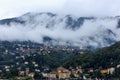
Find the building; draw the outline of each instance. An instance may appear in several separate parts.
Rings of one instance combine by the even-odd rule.
[[[57,70],[57,76],[59,79],[63,78],[61,79],[70,78],[70,74],[69,70],[62,67],[58,67]]]
[[[115,72],[115,68],[113,67],[106,69],[99,71],[103,74],[113,74]]]
[[[33,78],[35,74],[36,73],[32,72],[28,74],[28,76]]]
[[[19,71],[19,76],[25,76],[25,71]]]
[[[117,68],[120,68],[120,64],[119,65],[118,63]]]
[[[91,73],[95,72],[94,71],[93,68],[90,68],[89,71]]]
[[[77,66],[79,67],[76,67],[76,73],[83,73],[83,70],[81,66]]]
[[[104,69],[100,71],[102,75],[103,74],[107,74],[108,72],[108,70],[106,69]]]
[[[49,72],[51,73],[47,73],[47,75],[48,79],[52,79],[56,78],[57,74],[56,72]]]
[[[79,78],[79,74],[77,73],[75,73],[73,74],[75,78]]]
[[[113,74],[115,72],[115,68],[113,67],[109,68],[108,69],[108,74]]]

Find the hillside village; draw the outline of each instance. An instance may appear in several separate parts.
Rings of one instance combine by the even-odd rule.
[[[90,56],[92,56],[97,57],[92,53],[87,52],[89,51],[81,50],[82,49],[77,47],[59,46],[51,46],[41,45],[34,43],[28,42],[30,43],[24,43],[13,42],[15,43],[7,42],[1,42],[0,45],[0,78],[3,79],[9,79],[11,78],[16,80],[43,79],[53,79],[51,80],[58,79],[72,79],[70,80],[76,79],[80,80],[84,79],[91,79],[118,78],[120,75],[119,76],[120,68],[120,64],[118,61],[117,63],[111,62],[110,67],[109,64],[106,62],[105,64],[100,62],[101,63],[96,64],[91,64],[93,63],[94,63]],[[97,67],[95,66],[99,64],[101,66]],[[103,56],[102,58],[104,61],[104,56],[102,55]],[[81,60],[83,59],[85,59],[86,60]],[[79,62],[81,61],[84,63]],[[98,54],[99,55],[97,52],[96,55]],[[90,65],[92,66],[87,66]],[[112,60],[112,57],[111,58]],[[99,58],[98,59],[99,61]],[[80,58],[80,61],[79,60]],[[91,62],[92,60],[92,63]]]

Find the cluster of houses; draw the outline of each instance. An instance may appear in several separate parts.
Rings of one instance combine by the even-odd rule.
[[[89,75],[89,73],[94,73],[95,70],[91,68],[87,71],[89,72],[87,73],[84,73],[84,68],[83,70],[81,66],[79,66],[74,69],[73,67],[69,67],[69,69],[67,69],[63,67],[59,67],[55,70],[50,72],[41,72],[39,71],[41,75],[42,73],[43,78],[44,76],[45,78],[50,80],[51,79],[72,79],[70,78],[74,79],[72,78],[78,79],[82,79],[87,78],[84,76]],[[115,68],[113,67],[106,69],[101,69],[99,72],[102,74],[113,74],[115,72]],[[28,76],[32,78],[34,78],[35,73],[33,72],[29,72],[31,73],[27,73]],[[20,71],[20,75],[24,76],[26,73],[25,71]],[[116,68],[120,68],[120,64],[116,66]],[[84,75],[81,75],[82,74]]]
[[[70,78],[70,74],[69,70],[62,67],[60,67],[56,69],[57,70],[49,73],[42,73],[44,77],[51,78]]]
[[[37,45],[33,44],[30,45],[26,44],[28,45],[22,44],[16,44],[18,43],[11,45],[7,44],[11,47],[6,48],[8,47],[5,47],[5,45],[0,44],[0,48],[5,48],[5,51],[3,52],[0,51],[0,53],[6,53],[4,54],[9,53],[19,53],[17,52],[22,53],[33,53],[44,50],[49,51],[53,50],[56,51],[62,50],[65,51],[72,52],[70,51],[80,50],[81,48],[82,47],[77,47],[63,46],[58,45],[60,46],[51,46],[45,45],[35,44]]]
[[[55,46],[57,47],[49,46],[31,45],[32,46],[28,45],[25,45],[17,44],[17,47],[12,46],[10,47],[14,47],[14,51],[13,49],[9,49],[5,48],[6,49],[2,52],[0,52],[1,53],[5,54],[9,54],[14,55],[16,60],[19,59],[18,60],[20,60],[20,58],[23,62],[24,63],[20,63],[19,61],[18,62],[16,61],[15,64],[16,65],[3,65],[3,66],[1,65],[3,67],[4,66],[4,70],[7,72],[10,72],[11,68],[16,67],[14,66],[18,66],[17,69],[19,71],[15,73],[18,73],[17,79],[21,80],[21,78],[23,79],[24,77],[24,80],[26,75],[32,78],[34,78],[34,77],[36,74],[36,72],[40,74],[38,75],[41,75],[46,78],[49,79],[57,79],[55,78],[62,79],[77,78],[85,78],[86,75],[89,75],[89,73],[100,72],[102,74],[112,74],[114,73],[116,68],[120,68],[120,64],[119,64],[115,67],[111,67],[107,69],[95,69],[91,68],[87,69],[87,71],[85,74],[85,69],[80,66],[75,67],[77,68],[70,67],[67,69],[63,67],[58,67],[57,69],[50,72],[44,72],[43,70],[43,72],[38,68],[40,65],[34,61],[32,61],[33,68],[34,67],[35,67],[34,71],[30,71],[30,68],[27,66],[24,71],[23,69],[22,71],[21,66],[20,64],[26,65],[30,65],[30,61],[29,63],[25,58],[25,55],[31,56],[29,55],[33,53],[38,53],[39,55],[39,52],[43,54],[43,55],[48,54],[49,54],[51,50],[61,50],[70,52],[76,50],[83,50],[83,49],[82,45],[80,48],[75,47],[77,48],[68,47],[64,46]],[[43,66],[43,69],[49,70],[48,68]],[[16,55],[16,53],[23,53],[20,55]],[[0,74],[2,74],[3,70],[0,70]],[[80,51],[80,54],[82,54],[85,52]],[[35,56],[36,56],[36,54],[32,55]]]
[[[55,71],[49,72],[48,73],[45,73],[45,72],[39,72],[40,74],[42,74],[43,77],[47,79],[68,79],[71,78],[71,74],[73,74],[73,75],[75,78],[79,78],[80,76],[79,76],[79,73],[82,73],[82,68],[79,68],[75,70],[72,70],[72,67],[70,71],[70,70],[63,67],[59,67]],[[30,73],[27,72],[26,74],[26,71],[20,71],[19,74],[21,77],[17,77],[19,79],[23,78],[23,76],[28,75],[29,77],[34,78],[35,72],[30,72]],[[72,70],[72,71],[71,71]]]
[[[54,46],[38,45],[32,45],[18,44],[16,43],[8,45],[10,44],[8,42],[6,45],[7,46],[9,45],[9,47],[7,47],[6,48],[4,44],[0,44],[0,48],[4,49],[2,50],[0,50],[0,54],[6,55],[10,54],[10,55],[14,56],[15,60],[16,61],[12,61],[16,64],[4,64],[0,65],[0,67],[3,67],[0,70],[0,74],[4,73],[4,71],[6,72],[10,72],[12,68],[13,70],[14,66],[17,70],[19,74],[19,76],[23,76],[27,75],[31,77],[33,77],[35,74],[35,72],[41,73],[44,77],[51,78],[69,78],[70,76],[70,71],[62,67],[57,69],[57,71],[55,71],[48,73],[41,72],[40,69],[36,68],[33,72],[31,72],[29,67],[26,65],[30,65],[31,63],[27,61],[25,56],[28,55],[26,56],[30,56],[32,55],[30,54],[34,54],[32,56],[35,56],[37,55],[33,53],[35,53],[42,54],[40,53],[44,54],[42,55],[49,54],[51,50],[57,50],[55,51],[61,50],[65,51],[70,52],[77,50],[79,50],[79,48],[77,47],[60,46]],[[33,68],[34,67],[39,67],[40,65],[34,61],[32,61]],[[26,70],[22,70],[21,64],[27,66],[25,69]],[[20,59],[23,62],[19,62]],[[60,70],[62,71],[60,73],[59,69]],[[59,72],[59,75],[58,73]]]

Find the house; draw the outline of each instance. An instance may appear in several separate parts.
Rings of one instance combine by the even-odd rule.
[[[34,61],[31,63],[35,65],[37,63]]]
[[[29,62],[25,61],[24,63],[25,65],[29,64]]]
[[[10,66],[5,66],[5,70],[6,69],[10,68]]]
[[[79,78],[79,74],[77,73],[75,73],[73,74],[75,78]]]
[[[6,48],[5,53],[7,54],[9,52]]]
[[[34,64],[35,67],[38,67],[38,64]]]
[[[82,69],[78,69],[77,68],[76,73],[83,73],[83,70]]]
[[[33,70],[36,72],[40,72],[40,70],[38,69]]]
[[[95,72],[94,71],[93,68],[90,68],[89,71],[91,73]]]
[[[76,67],[76,73],[83,73],[83,70],[81,66],[77,66],[79,67]]]
[[[22,59],[25,60],[25,56],[21,56]]]
[[[10,69],[6,69],[6,71],[10,71]]]
[[[32,72],[28,74],[28,76],[33,78],[35,74],[36,73]]]
[[[107,74],[108,72],[108,70],[106,69],[104,69],[99,72],[102,74]]]
[[[70,65],[69,70],[72,70],[75,69],[71,66]]]
[[[2,73],[2,70],[0,70],[0,73]]]
[[[19,65],[19,62],[16,62],[16,65]]]
[[[58,67],[57,70],[57,76],[59,79],[63,78],[61,79],[70,78],[70,74],[69,70],[62,67]]]
[[[47,77],[47,73],[42,72],[43,77]]]
[[[109,68],[108,69],[108,74],[113,74],[115,72],[115,68],[113,67]]]
[[[119,65],[118,63],[117,68],[120,68],[120,64]]]
[[[106,69],[99,71],[103,74],[113,74],[115,72],[115,68],[113,67]]]
[[[21,76],[25,76],[25,71],[19,71],[19,75]]]
[[[52,79],[56,78],[57,73],[55,72],[49,72],[51,73],[47,73],[47,75],[48,79]]]

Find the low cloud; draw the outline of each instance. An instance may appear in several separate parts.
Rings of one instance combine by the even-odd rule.
[[[76,46],[85,45],[83,46],[91,45],[97,47],[100,45],[102,46],[102,47],[110,44],[106,43],[105,44],[104,38],[109,38],[118,41],[120,40],[120,34],[119,36],[120,29],[116,28],[118,24],[118,18],[113,19],[109,18],[102,19],[100,18],[89,20],[85,20],[82,26],[79,26],[79,28],[75,30],[69,29],[71,28],[66,28],[66,20],[64,16],[62,17],[58,15],[58,16],[52,18],[46,15],[41,15],[34,18],[32,22],[29,22],[29,18],[28,21],[25,25],[22,25],[13,23],[12,22],[10,26],[6,25],[1,25],[0,28],[0,40],[6,40],[13,41],[17,40],[22,41],[26,41],[28,40],[40,43],[43,43],[43,37],[46,36],[52,38],[52,39],[60,41],[59,43],[62,44],[66,44],[66,42],[71,42],[73,46],[74,45],[78,45]],[[50,27],[48,29],[46,26],[49,22]],[[108,30],[111,30],[114,34],[108,32]],[[79,18],[71,17],[75,20],[76,20]],[[25,16],[23,19],[27,20],[27,18]],[[63,19],[64,20],[60,22],[61,19]],[[51,22],[51,21],[55,23],[54,24],[52,23]],[[115,33],[116,35],[116,36],[114,35]],[[94,39],[89,39],[92,38]]]

